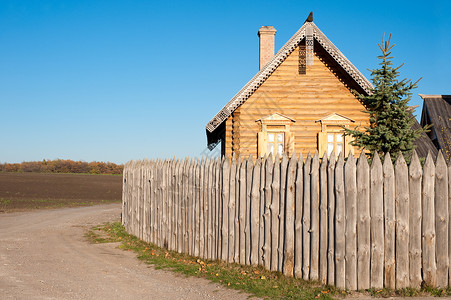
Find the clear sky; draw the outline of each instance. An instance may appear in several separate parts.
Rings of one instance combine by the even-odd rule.
[[[421,114],[421,100],[417,94],[451,94],[451,1],[381,1],[192,1],[38,0],[0,0],[0,162],[17,162],[57,158],[90,161],[108,161],[119,163],[141,158],[200,156],[206,148],[205,124],[258,72],[258,29],[265,24],[277,28],[276,51],[302,26],[310,11],[314,11],[314,22],[354,65],[370,80],[368,68],[377,68],[378,45],[384,32],[393,33],[395,64],[405,62],[401,75],[415,80],[423,76],[410,105],[420,105],[415,114]]]

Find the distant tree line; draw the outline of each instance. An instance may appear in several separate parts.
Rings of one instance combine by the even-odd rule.
[[[99,174],[122,174],[124,166],[109,162],[96,162],[98,161],[91,162],[77,161],[57,159],[58,160],[49,160],[15,163],[6,163],[0,164],[0,172],[24,172],[47,173],[76,173]]]

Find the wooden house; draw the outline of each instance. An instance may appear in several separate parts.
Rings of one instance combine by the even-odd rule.
[[[424,101],[421,119],[421,126],[432,125],[431,129],[428,133],[428,135],[438,150],[442,150],[444,156],[447,163],[449,163],[451,159],[451,95],[420,95]]]
[[[311,14],[303,25],[274,56],[274,39],[276,31],[272,26],[261,27],[258,33],[260,40],[260,70],[206,125],[208,145],[211,149],[221,142],[221,155],[261,156],[271,153],[285,153],[290,155],[294,152],[306,154],[318,150],[321,156],[325,151],[330,154],[333,149],[337,153],[359,152],[349,144],[350,137],[344,137],[342,127],[368,126],[368,114],[363,112],[364,108],[352,91],[367,94],[373,86],[362,74],[334,45],[313,22]]]

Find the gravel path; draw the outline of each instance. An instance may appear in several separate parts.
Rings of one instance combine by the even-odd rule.
[[[118,249],[116,243],[104,244],[89,244],[83,236],[90,227],[106,222],[119,220],[120,212],[120,204],[113,204],[79,208],[70,208],[55,210],[43,210],[19,213],[0,214],[0,298],[5,299],[203,299],[207,298],[218,299],[246,299],[247,295],[221,287],[206,280],[195,278],[186,278],[168,271],[156,270],[137,260],[135,254]]]

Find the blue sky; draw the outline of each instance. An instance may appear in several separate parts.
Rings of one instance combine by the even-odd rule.
[[[258,29],[265,24],[277,28],[276,51],[301,27],[310,11],[314,11],[314,23],[369,80],[369,69],[377,67],[378,44],[384,32],[393,34],[395,64],[405,63],[401,70],[401,75],[415,80],[423,76],[410,104],[420,106],[416,113],[421,114],[421,100],[416,94],[451,94],[451,19],[449,15],[451,1],[391,1],[384,6],[381,1],[123,1],[0,0],[0,162],[16,162],[57,158],[90,161],[109,161],[119,163],[141,158],[200,156],[206,148],[205,125],[258,70]]]

